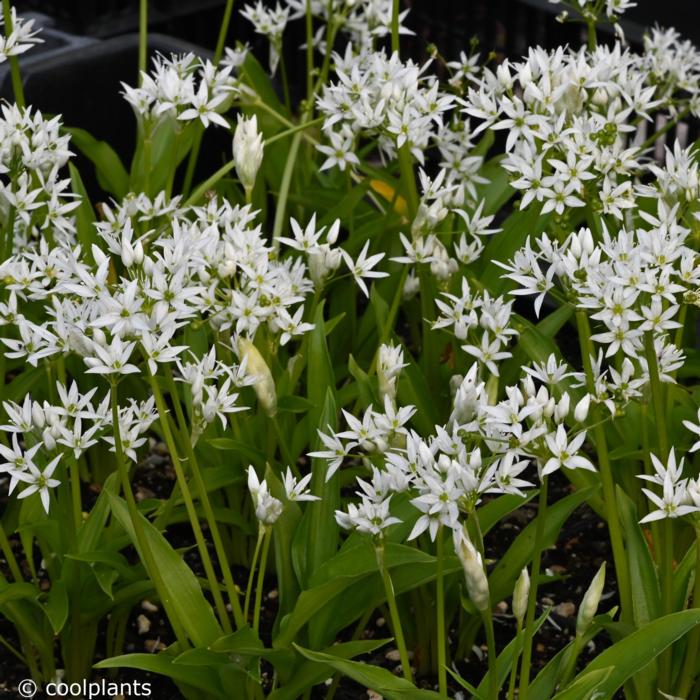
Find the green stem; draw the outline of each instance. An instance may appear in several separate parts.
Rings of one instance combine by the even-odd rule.
[[[444,575],[444,540],[443,525],[439,526],[437,536],[437,555],[436,596],[437,648],[438,660],[438,676],[439,692],[441,697],[447,698],[447,671],[445,616]]]
[[[282,232],[286,217],[286,206],[296,159],[298,153],[301,140],[301,131],[295,134],[290,147],[284,169],[277,202],[273,227],[272,244],[275,250],[279,250],[279,243],[278,238]]]
[[[685,658],[679,681],[677,693],[678,697],[687,697],[691,689],[693,683],[700,669],[700,627],[696,626],[689,634]],[[696,538],[695,555],[696,559],[695,566],[695,577],[693,593],[693,608],[700,608],[700,522],[695,522],[695,534]]]
[[[499,684],[497,662],[497,654],[492,613],[490,607],[481,613],[484,625],[487,641],[488,664],[489,686],[489,697],[493,700],[498,700],[499,690]]]
[[[659,456],[661,462],[669,458],[669,441],[666,422],[666,411],[657,358],[652,331],[647,331],[644,338],[645,355],[647,362],[651,392],[651,400],[658,440]],[[661,540],[658,544],[660,549],[662,610],[664,614],[670,614],[673,610],[673,555],[674,551],[673,522],[669,517],[662,522]],[[662,689],[670,689],[671,680],[672,648],[668,648],[661,655],[659,661],[659,673],[660,685]]]
[[[515,694],[518,661],[522,645],[522,624],[518,619],[513,657],[510,674],[507,698],[507,700],[514,700]]]
[[[124,495],[134,531],[135,536],[147,572],[152,581],[167,614],[172,612],[172,604],[163,580],[162,573],[157,565],[141,521],[142,516],[139,512],[131,487],[129,471],[123,450],[120,432],[118,394],[118,385],[116,380],[111,380],[111,403],[115,453],[118,471]],[[177,639],[182,644],[183,650],[188,647],[187,636],[177,614],[172,613],[167,615]]]
[[[168,388],[175,410],[176,417],[191,469],[200,502],[204,511],[206,521],[210,531],[229,600],[232,608],[236,625],[239,629],[246,624],[240,605],[238,593],[232,576],[231,569],[215,515],[211,503],[197,458],[189,435],[187,423],[170,367],[166,364],[165,371]]]
[[[142,73],[145,73],[147,65],[148,21],[148,0],[140,0],[139,11],[139,46],[138,61],[139,73],[138,84],[141,85],[143,77]]]
[[[399,653],[402,666],[403,677],[410,682],[413,682],[411,668],[402,627],[401,622],[396,603],[394,588],[389,572],[385,564],[384,551],[384,545],[381,541],[375,544],[375,551],[379,571],[383,582],[391,619],[395,639]]]
[[[222,58],[225,46],[232,14],[234,2],[233,0],[227,0],[223,17],[221,23],[215,51],[214,58],[214,65],[217,66]]]
[[[523,646],[520,676],[519,692],[518,696],[519,700],[526,700],[529,688],[532,647],[538,588],[542,555],[544,544],[544,535],[548,495],[548,476],[543,476],[539,494],[536,531],[531,572],[531,580],[529,592],[523,641]]]
[[[668,122],[661,128],[639,146],[639,150],[643,151],[652,146],[662,136],[671,130],[683,119],[690,114],[690,108],[686,108],[677,115],[676,118]]]
[[[260,565],[258,572],[253,618],[253,628],[256,634],[259,632],[260,615],[265,573],[268,557],[270,544],[272,537],[272,528],[268,526],[264,528],[264,537]]]
[[[73,455],[69,460],[69,464],[71,487],[71,492],[73,515],[75,532],[77,533],[81,527],[83,518],[82,513],[81,482],[78,461]]]
[[[313,93],[314,56],[313,45],[313,21],[311,4],[311,0],[306,0],[305,7],[305,22],[306,44],[306,59],[307,81],[307,101],[312,101]]]
[[[149,379],[151,388],[155,401],[164,438],[170,454],[171,460],[182,495],[185,506],[194,535],[198,550],[212,594],[219,619],[225,632],[232,632],[228,614],[199,520],[188,483],[182,465],[168,419],[168,410],[157,382],[149,370]]]
[[[391,30],[391,47],[392,53],[398,54],[400,50],[399,27],[399,0],[393,0],[392,7]]]
[[[24,108],[26,104],[18,60],[17,56],[9,56],[8,59],[10,67],[11,79],[15,101],[20,109]],[[5,31],[5,37],[9,38],[14,29],[11,8],[9,0],[2,0]]]
[[[2,551],[15,582],[22,582],[24,578],[8,539],[1,521],[0,523],[0,550]]]
[[[594,406],[592,412],[593,424],[592,429],[597,455],[598,466],[602,484],[606,516],[611,542],[621,604],[621,614],[623,621],[629,620],[632,612],[632,600],[630,579],[616,499],[615,485],[610,462],[604,425],[600,418],[599,406]],[[577,324],[582,360],[587,382],[587,390],[593,397],[596,393],[595,380],[593,372],[592,358],[594,351],[588,318],[585,311],[579,310],[576,314]]]
[[[265,529],[263,525],[259,523],[258,536],[253,557],[248,576],[248,582],[245,595],[243,612],[244,620],[247,621],[248,619],[250,607],[250,602],[256,566],[265,534]]]
[[[666,417],[663,396],[663,388],[661,383],[657,357],[652,333],[648,331],[644,337],[645,356],[647,361],[651,392],[652,404],[658,437],[658,445],[660,453],[659,457],[662,461],[667,458],[669,453],[669,442],[666,423]]]
[[[565,689],[572,674],[575,669],[576,662],[581,651],[583,639],[582,635],[576,634],[572,647],[571,646],[570,654],[563,672],[561,678],[559,685],[559,689]]]

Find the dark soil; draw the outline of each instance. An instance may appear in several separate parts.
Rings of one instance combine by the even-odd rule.
[[[604,522],[586,505],[578,508],[566,523],[555,546],[544,553],[542,570],[550,578],[540,586],[538,613],[551,607],[550,617],[535,637],[532,668],[533,675],[573,638],[578,605],[593,576],[603,561],[609,562],[605,591],[599,612],[606,611],[618,603],[608,536]],[[122,653],[155,652],[168,646],[175,638],[158,605],[147,600],[130,612]],[[167,497],[172,488],[175,477],[161,450],[156,449],[146,463],[137,470],[134,482],[136,495],[138,499]],[[489,560],[497,560],[537,512],[535,501],[506,517],[486,538],[486,553]],[[101,678],[119,682],[134,680],[150,682],[155,700],[173,700],[181,696],[176,686],[165,677],[126,669],[111,673],[95,672],[93,680]],[[477,685],[487,669],[485,640],[477,636],[474,649],[452,660],[452,666],[470,683]],[[0,645],[0,697],[18,697],[17,683],[30,675],[24,665]],[[190,528],[184,524],[170,527],[167,534],[172,544],[185,552],[184,558],[198,576],[204,576]],[[516,624],[510,610],[510,600],[496,602],[495,622],[497,645],[500,651],[513,639]],[[275,581],[269,578],[266,585],[261,623],[261,636],[266,644],[270,644],[270,633],[277,613]],[[400,673],[396,650],[389,644],[360,660]],[[335,695],[336,700],[371,700],[373,696],[364,688],[344,677],[339,683]],[[383,615],[384,611],[376,611],[362,636],[367,639],[392,637]],[[562,475],[556,474],[550,480],[550,502],[562,499],[572,488]],[[604,634],[600,634],[584,651],[579,661],[581,667],[610,642]],[[0,636],[15,646],[19,644],[14,628],[6,618],[0,616]],[[459,638],[459,620],[457,616],[450,631],[451,653],[455,655]],[[427,688],[437,688],[437,679],[429,674],[417,676],[417,685]],[[106,623],[101,626],[97,644],[97,660],[104,658]],[[327,683],[316,687],[311,696],[312,700],[324,700],[331,684],[330,677]],[[6,486],[0,483],[0,513],[7,503]],[[247,571],[234,571],[238,585],[247,580]],[[97,497],[94,490],[85,489],[86,506]],[[460,691],[459,686],[450,678],[451,696]],[[341,636],[341,642],[351,638],[354,628]],[[264,676],[271,679],[271,669],[262,668]],[[0,557],[0,568],[7,574],[5,561]],[[136,553],[125,549],[125,555],[131,559]]]

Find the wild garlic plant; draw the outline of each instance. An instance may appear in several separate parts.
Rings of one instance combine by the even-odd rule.
[[[699,117],[700,52],[673,29],[652,29],[641,46],[627,46],[620,22],[629,1],[573,0],[558,18],[584,24],[588,45],[530,50],[497,63],[471,50],[421,63],[401,50],[408,11],[385,0],[249,3],[239,15],[270,43],[265,70],[248,45],[228,45],[232,2],[227,2],[214,54],[147,57],[147,0],[143,0],[138,76],[121,87],[137,121],[137,143],[129,166],[109,145],[26,104],[17,56],[41,39],[5,0],[1,57],[9,61],[16,102],[3,105],[0,121],[0,497],[0,612],[15,632],[0,643],[37,683],[86,681],[114,668],[167,675],[185,698],[332,698],[347,678],[388,698],[612,698],[697,697],[700,654],[700,404],[697,335],[700,222],[697,146],[672,140],[676,124]],[[543,593],[561,578],[547,567],[547,551],[585,506],[601,520],[605,555],[591,569],[586,591],[566,591],[578,606],[569,639],[553,654],[542,653],[537,636],[552,616]],[[126,654],[136,609],[163,611],[163,635]],[[289,85],[287,26],[304,22],[305,85]],[[222,166],[199,181],[207,128],[231,137]],[[81,174],[71,158],[79,150],[95,168]],[[94,178],[102,196],[91,202],[83,178]],[[372,662],[379,651],[400,664],[387,668]],[[510,545],[503,535],[517,516],[520,526]]]

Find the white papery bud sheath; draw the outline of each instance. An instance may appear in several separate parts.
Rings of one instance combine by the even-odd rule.
[[[522,571],[515,584],[514,589],[512,603],[513,614],[520,625],[522,625],[526,615],[530,586],[530,579],[526,566]]]
[[[594,577],[589,587],[584,596],[578,612],[576,631],[578,635],[585,633],[597,611],[604,587],[606,563],[604,562]]]
[[[268,365],[255,345],[247,338],[239,337],[238,342],[239,355],[241,362],[247,356],[246,373],[255,379],[253,386],[260,404],[270,417],[275,417],[277,410],[277,403],[275,383]]]
[[[248,194],[254,186],[258,171],[262,162],[264,146],[261,133],[257,130],[257,119],[255,115],[249,118],[239,116],[233,139],[233,158],[239,179]]]
[[[463,568],[468,591],[471,600],[479,611],[486,611],[490,606],[490,598],[488,582],[484,569],[481,555],[473,545],[463,528],[453,531],[454,544],[455,550]]]
[[[585,421],[588,415],[589,410],[591,397],[590,394],[586,394],[577,404],[574,410],[574,417],[577,422],[581,423]]]

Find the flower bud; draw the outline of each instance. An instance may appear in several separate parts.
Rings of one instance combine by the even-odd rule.
[[[142,241],[138,240],[133,248],[134,257],[134,261],[137,265],[141,265],[144,259],[144,251]]]
[[[453,531],[455,551],[463,567],[467,587],[470,598],[479,611],[486,611],[490,606],[490,598],[488,582],[483,566],[482,557],[472,544],[463,528]]]
[[[605,581],[605,574],[606,564],[604,562],[594,577],[589,587],[584,596],[578,612],[576,631],[577,635],[581,635],[587,630],[590,625],[592,620],[596,613],[603,590]]]
[[[41,406],[38,402],[32,402],[31,411],[32,417],[32,421],[35,427],[41,429],[43,428],[46,422],[45,414]]]
[[[257,119],[255,115],[249,118],[239,116],[233,139],[233,158],[238,176],[247,194],[251,191],[254,186],[258,171],[262,161],[264,147],[261,134],[257,128]]]
[[[570,398],[568,392],[564,392],[559,402],[555,407],[554,418],[557,423],[561,423],[565,419],[569,412],[570,406]]]
[[[512,601],[513,614],[520,625],[522,625],[526,615],[530,586],[530,581],[527,567],[524,567],[515,584]]]
[[[121,246],[121,258],[122,262],[126,268],[130,268],[133,264],[135,260],[135,255],[134,250],[129,241],[123,239]]]
[[[241,362],[247,357],[246,373],[256,380],[253,386],[260,404],[270,417],[275,417],[277,410],[277,402],[275,385],[270,369],[259,351],[249,339],[239,336],[238,343],[238,349]]]
[[[590,406],[590,394],[587,393],[577,404],[574,410],[574,417],[577,422],[581,423],[585,421],[588,415],[589,410]]]

